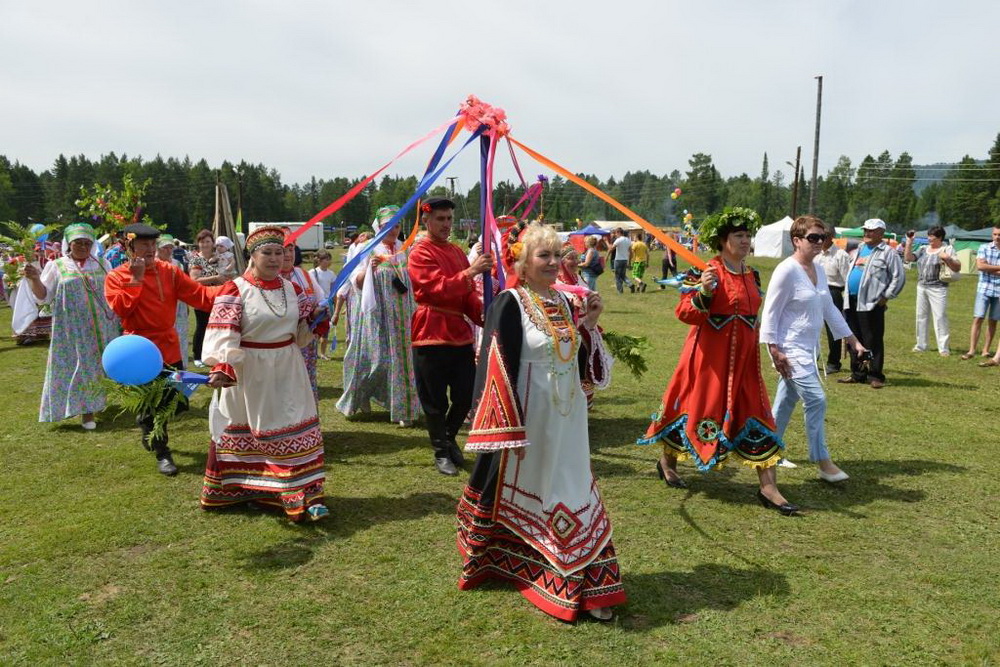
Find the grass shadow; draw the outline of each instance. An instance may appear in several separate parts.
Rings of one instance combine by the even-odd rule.
[[[324,447],[328,457],[340,459],[372,455],[389,454],[411,449],[426,448],[429,457],[431,450],[427,434],[422,428],[401,428],[395,433],[384,433],[376,431],[323,431]]]
[[[329,399],[334,400],[339,399],[343,393],[343,388],[338,387],[326,386],[321,385],[318,392],[320,401]]]
[[[696,565],[691,572],[665,572],[645,574],[623,574],[623,582],[629,597],[628,607],[622,612],[621,625],[626,631],[645,632],[661,626],[697,622],[699,612],[706,610],[732,611],[749,600],[766,596],[782,598],[790,595],[791,589],[785,574],[758,567],[740,568],[715,564]]]
[[[893,387],[935,387],[946,388],[951,390],[974,391],[980,388],[977,384],[962,384],[936,381],[925,377],[901,377],[889,376],[886,385],[887,390]]]
[[[299,533],[294,537],[253,552],[243,558],[243,568],[252,571],[270,571],[294,568],[309,562],[317,550],[332,540],[345,538],[379,524],[420,519],[430,515],[455,515],[457,500],[453,495],[437,492],[422,492],[403,497],[327,497],[325,503],[331,512],[330,517],[320,523],[289,525],[290,529]],[[245,507],[239,510],[240,514],[257,515],[266,510]]]
[[[852,514],[858,518],[865,518],[854,509],[878,501],[887,501],[903,503],[916,503],[927,499],[927,493],[919,489],[900,488],[884,482],[883,478],[941,473],[961,473],[967,469],[954,464],[936,461],[914,460],[838,460],[838,464],[852,476],[849,481],[833,485],[814,478],[795,485],[779,480],[779,485],[789,501],[800,506],[804,512],[815,511],[830,511]],[[759,503],[756,497],[757,481],[753,471],[745,471],[742,480],[726,479],[713,473],[696,474],[682,463],[679,470],[689,487],[684,501],[697,495],[734,505]],[[720,471],[731,479],[736,475],[731,466]],[[682,502],[681,512],[686,515]]]

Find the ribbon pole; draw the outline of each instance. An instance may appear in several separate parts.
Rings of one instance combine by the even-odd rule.
[[[490,248],[492,240],[492,235],[489,223],[489,195],[492,188],[492,184],[489,179],[489,165],[491,153],[491,138],[489,134],[483,134],[480,138],[481,176],[480,181],[480,200],[481,228],[480,241],[483,254],[490,254]],[[492,273],[488,271],[482,274],[483,294],[483,308],[484,316],[492,300]]]

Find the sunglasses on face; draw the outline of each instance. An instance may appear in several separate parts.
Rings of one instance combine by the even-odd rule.
[[[827,234],[812,233],[804,236],[803,238],[809,242],[815,244],[824,242],[828,238]]]

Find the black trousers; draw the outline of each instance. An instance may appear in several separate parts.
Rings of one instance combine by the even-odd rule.
[[[152,451],[158,459],[170,454],[169,443],[169,436],[167,432],[168,424],[164,424],[162,436],[153,437],[154,425],[154,414],[147,412],[136,415],[136,422],[142,433],[142,444],[147,450]],[[175,388],[169,388],[163,395],[157,407],[158,410],[163,409],[173,398],[178,392]],[[160,376],[168,375],[175,370],[184,370],[184,365],[182,360],[171,364],[166,364]],[[188,400],[182,397],[177,407],[176,415],[188,410]]]
[[[676,254],[666,251],[661,262],[661,269],[662,279],[666,280],[668,278],[672,277],[677,274],[677,267]]]
[[[193,341],[193,360],[200,361],[202,354],[203,343],[210,314],[209,312],[195,309],[194,311],[196,322],[196,326]],[[182,350],[182,356],[183,358],[186,351]]]
[[[842,344],[840,340],[835,339],[829,325],[825,325],[828,347],[827,366],[838,370],[841,368],[842,350]],[[843,311],[843,287],[829,286],[831,298],[838,310]]]
[[[849,308],[845,313],[848,324],[852,332],[857,337],[864,347],[871,351],[872,357],[867,371],[863,369],[854,350],[849,346],[852,376],[859,382],[866,382],[876,379],[885,382],[885,377],[883,373],[884,355],[885,306],[877,306],[871,311],[857,312],[857,296],[849,296]]]
[[[456,435],[467,417],[472,405],[476,369],[474,350],[472,344],[463,346],[451,346],[441,345],[419,346],[413,348],[414,369],[417,392],[428,423],[428,431],[433,446],[439,447],[441,442]]]

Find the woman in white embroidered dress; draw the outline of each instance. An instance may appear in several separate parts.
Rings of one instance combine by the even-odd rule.
[[[802,398],[810,461],[817,464],[819,477],[828,482],[842,482],[849,476],[832,462],[826,446],[825,430],[826,396],[819,378],[816,360],[824,319],[837,340],[845,339],[860,356],[867,351],[852,333],[841,312],[834,304],[830,295],[825,272],[813,261],[823,248],[827,233],[825,222],[813,216],[800,216],[791,224],[790,233],[794,253],[775,268],[768,286],[763,307],[759,341],[767,345],[775,368],[781,376],[773,403],[773,410],[778,437],[783,437],[796,403]]]
[[[299,345],[303,339],[312,339],[307,317],[313,312],[313,304],[299,287],[279,276],[284,254],[284,232],[278,227],[262,227],[246,238],[251,257],[251,265],[244,274],[227,284],[215,300],[206,331],[203,357],[211,369],[209,385],[221,389],[211,401],[209,420],[211,439],[201,502],[204,509],[251,501],[281,508],[292,521],[321,519],[329,514],[323,503],[324,451],[315,402]]]
[[[520,285],[499,294],[488,311],[476,381],[478,402],[466,449],[480,453],[458,508],[458,544],[464,560],[459,589],[470,589],[491,577],[510,581],[526,598],[546,613],[573,622],[582,610],[603,621],[612,619],[611,607],[626,601],[612,539],[612,529],[590,466],[586,399],[579,379],[580,329],[594,329],[603,306],[597,293],[588,294],[587,317],[575,323],[568,299],[553,288],[560,266],[560,242],[552,229],[533,223],[509,250]]]

